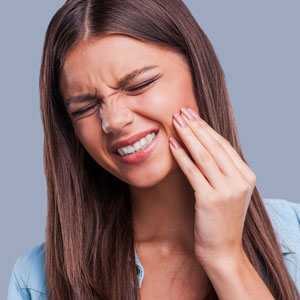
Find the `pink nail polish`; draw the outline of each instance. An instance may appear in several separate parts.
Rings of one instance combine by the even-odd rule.
[[[183,107],[181,109],[182,115],[184,115],[188,120],[192,121],[196,120],[196,119],[191,112],[187,109]]]
[[[201,120],[200,115],[199,117],[198,113],[196,113],[193,109],[189,108],[188,109],[197,120]]]
[[[178,113],[175,113],[174,116],[175,120],[180,127],[185,127],[186,125],[185,121],[184,120]]]
[[[171,145],[172,146],[176,149],[182,148],[181,147],[181,146],[177,140],[173,137],[170,137],[170,141]]]

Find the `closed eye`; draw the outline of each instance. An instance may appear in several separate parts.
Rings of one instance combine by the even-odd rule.
[[[78,111],[72,113],[71,115],[74,117],[78,116],[88,111],[93,108],[100,103],[97,103],[93,105],[86,108],[84,108]]]
[[[143,89],[144,88],[149,85],[153,82],[157,80],[155,79],[152,80],[141,85],[127,90],[125,91],[133,92],[137,90]]]
[[[126,90],[128,92],[134,92],[142,89],[148,86],[152,83],[156,81],[160,76],[160,74],[158,77],[151,80],[143,84],[136,87],[131,88]],[[95,106],[101,104],[98,102],[95,104],[90,106],[77,111],[72,113],[72,117],[75,117],[81,115],[86,112],[95,107]]]

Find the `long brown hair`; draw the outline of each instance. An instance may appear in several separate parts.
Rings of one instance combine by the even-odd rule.
[[[59,76],[67,51],[82,39],[90,39],[101,35],[113,33],[125,34],[147,42],[170,48],[184,55],[189,65],[193,80],[194,91],[201,116],[210,126],[227,139],[246,163],[238,138],[237,130],[227,90],[224,73],[212,46],[209,40],[184,3],[180,0],[68,0],[55,14],[51,20],[46,32],[40,74],[40,84],[41,114],[44,131],[44,166],[47,183],[48,208],[47,213],[45,247],[45,262],[47,293],[49,300],[80,299],[126,299],[130,300],[139,298],[137,275],[134,252],[135,235],[133,229],[128,185],[112,175],[95,162],[77,139],[70,119],[65,108],[59,86]],[[243,236],[243,245],[246,253],[254,267],[262,277],[262,262],[267,276],[267,285],[275,299],[294,300],[300,296],[285,266],[278,241],[258,190],[255,187],[245,221]],[[211,283],[208,299],[219,299]]]

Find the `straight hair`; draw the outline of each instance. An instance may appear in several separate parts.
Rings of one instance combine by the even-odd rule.
[[[241,148],[226,84],[224,73],[210,41],[183,2],[179,0],[68,0],[54,15],[47,28],[43,49],[39,83],[41,116],[44,130],[44,167],[47,184],[47,212],[45,242],[45,265],[47,296],[50,300],[61,300],[80,299],[125,300],[140,299],[134,248],[136,238],[133,228],[129,189],[128,185],[108,172],[94,161],[76,137],[72,123],[64,105],[59,83],[60,74],[67,52],[81,41],[94,39],[100,36],[117,33],[126,35],[176,51],[184,56],[189,66],[193,81],[193,90],[201,116],[212,128],[229,141],[246,164]],[[244,249],[251,263],[262,277],[265,269],[267,280],[267,286],[275,299],[294,300],[300,298],[296,287],[286,268],[275,233],[259,192],[255,186],[246,216],[242,240]],[[207,299],[219,299],[210,282]]]

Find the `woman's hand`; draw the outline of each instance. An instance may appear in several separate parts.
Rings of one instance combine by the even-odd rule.
[[[189,108],[181,108],[181,116],[177,113],[174,114],[173,122],[180,138],[184,142],[184,147],[177,144],[178,148],[173,146],[174,138],[170,138],[172,154],[193,188],[195,197],[194,249],[196,258],[204,266],[208,266],[214,262],[226,262],[242,258],[245,255],[242,244],[242,235],[246,213],[248,208],[256,181],[256,177],[254,173],[242,159],[236,151],[227,140],[210,127],[205,121],[201,119],[197,113]],[[180,126],[175,120],[181,120],[181,124],[185,124],[185,126]],[[185,148],[190,152],[188,154],[184,148]]]

